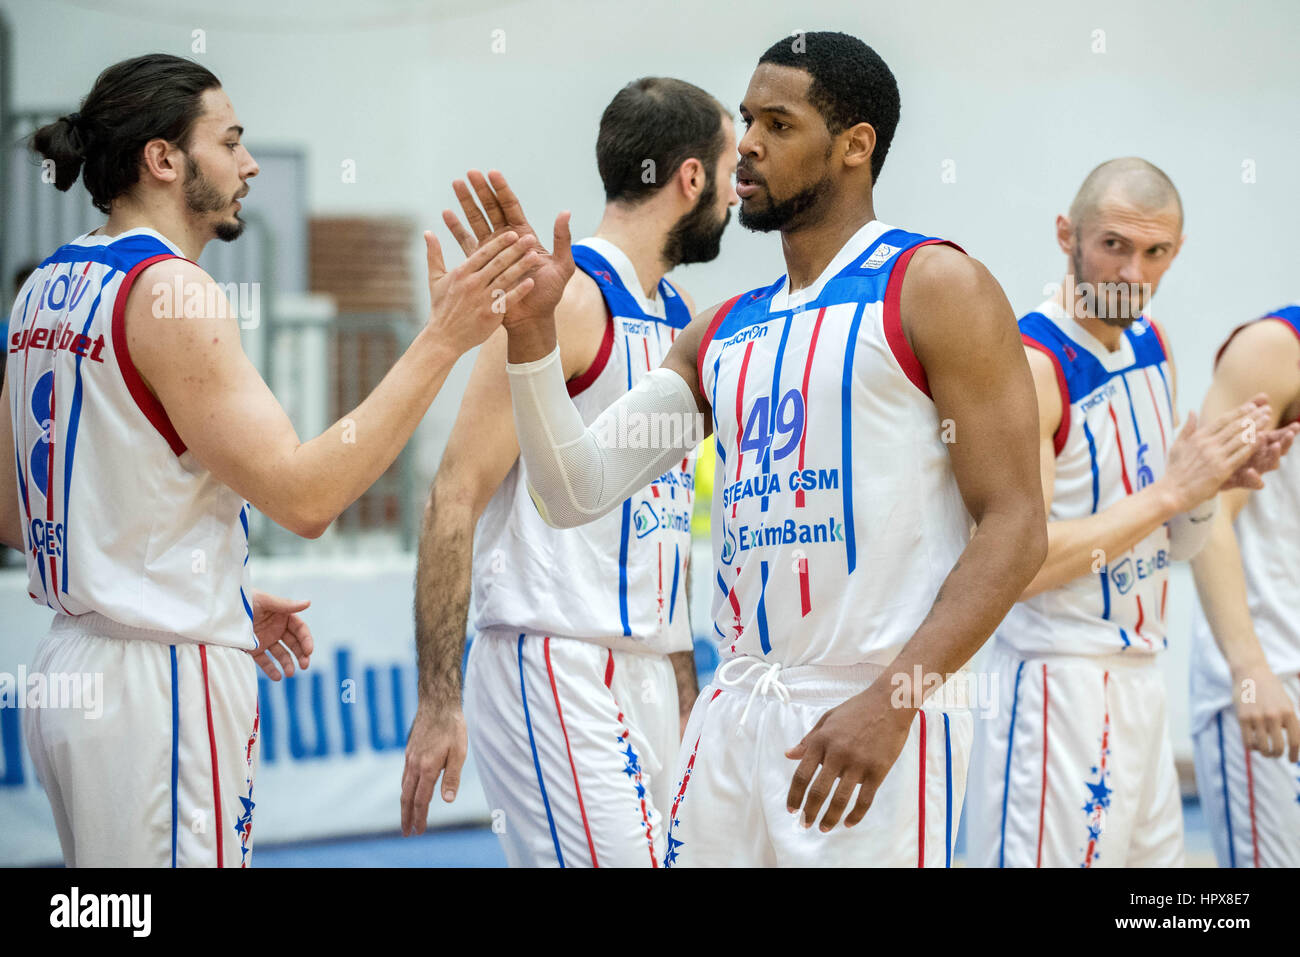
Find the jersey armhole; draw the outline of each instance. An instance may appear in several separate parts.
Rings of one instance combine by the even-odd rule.
[[[612,352],[614,336],[614,318],[609,306],[602,297],[607,316],[604,334],[596,355],[588,369],[578,376],[565,383],[570,398],[575,397],[592,385],[604,369]]]
[[[890,271],[883,307],[883,331],[891,352],[909,381],[928,398],[932,398],[924,368],[907,339],[902,328],[900,303],[904,275],[912,257],[918,249],[931,245],[947,245],[965,254],[959,245],[946,240],[938,239],[927,239],[903,251]]]
[[[1022,333],[1021,337],[1023,345],[1033,348],[1047,356],[1052,362],[1060,394],[1062,410],[1060,422],[1053,437],[1054,452],[1058,457],[1063,450],[1069,430],[1071,417],[1071,409],[1069,391],[1063,368],[1057,356],[1046,346],[1034,339]]]
[[[172,254],[161,254],[141,260],[127,272],[117,292],[112,314],[111,333],[115,357],[125,384],[137,406],[168,444],[175,455],[179,457],[186,451],[186,446],[177,433],[161,403],[145,384],[130,355],[125,328],[125,312],[128,296],[139,274],[148,267],[163,260],[181,258]]]
[[[697,354],[697,368],[699,383],[702,395],[707,395],[708,391],[704,383],[704,361],[707,350],[721,324],[734,307],[736,303],[745,293],[740,293],[723,304],[710,322],[701,341]]]

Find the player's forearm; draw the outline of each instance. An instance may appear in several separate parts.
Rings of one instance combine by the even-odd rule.
[[[664,472],[705,436],[698,434],[700,414],[691,388],[677,372],[661,367],[644,375],[636,384],[587,427],[568,394],[557,347],[540,359],[507,364],[516,434],[527,471],[529,490],[543,520],[554,527],[567,528],[590,522],[606,514]]]
[[[1238,544],[1228,511],[1222,508],[1215,517],[1209,540],[1201,551],[1191,562],[1193,573],[1201,604],[1214,639],[1233,673],[1266,663],[1249,611],[1245,578]]]
[[[1163,483],[1157,482],[1087,518],[1048,522],[1048,557],[1022,595],[1022,599],[1056,588],[1096,572],[1099,566],[1107,564],[1111,558],[1125,553],[1182,510],[1180,501]]]
[[[5,504],[0,510],[0,543],[21,552],[25,550],[22,516],[18,506],[18,493],[15,487],[7,497]],[[0,414],[7,414],[1,410]]]
[[[417,655],[417,692],[420,706],[441,710],[460,707],[461,675],[460,669],[466,631],[471,584],[472,548],[475,519],[471,505],[440,495],[436,483],[424,513],[417,561],[415,607],[415,624]]]
[[[693,649],[685,651],[672,653],[668,655],[674,670],[680,711],[687,712],[691,709],[698,694],[698,682],[695,665],[694,653]]]
[[[318,437],[296,447],[287,464],[288,479],[282,484],[289,497],[284,506],[296,518],[298,526],[318,535],[387,470],[409,441],[459,356],[436,341],[426,326],[364,401]]]
[[[923,674],[951,675],[964,665],[992,634],[1036,572],[1047,549],[1040,511],[1029,509],[1010,509],[986,515],[940,588],[929,613],[880,680],[890,682],[894,675],[904,675],[909,682],[917,665]]]

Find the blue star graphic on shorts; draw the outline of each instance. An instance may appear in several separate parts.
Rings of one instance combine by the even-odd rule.
[[[636,786],[637,795],[639,799],[644,799],[646,791],[644,786],[638,779]]]
[[[1109,808],[1111,790],[1105,785],[1104,777],[1096,783],[1086,783],[1092,795],[1092,799],[1087,809],[1105,808]]]
[[[634,777],[640,774],[640,770],[639,759],[629,743],[623,753],[627,759],[627,764],[623,771],[631,777]]]
[[[1099,840],[1101,833],[1100,827],[1090,826],[1088,828],[1088,840],[1095,841]]]
[[[670,866],[677,860],[677,848],[683,845],[683,842],[675,839],[670,834],[667,839],[668,843],[668,849],[664,859],[665,867]]]

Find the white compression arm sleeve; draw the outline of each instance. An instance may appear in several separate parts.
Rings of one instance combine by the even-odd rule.
[[[603,516],[670,468],[704,438],[703,419],[689,385],[674,371],[661,368],[649,372],[629,391],[599,415],[590,427],[585,426],[566,388],[558,347],[545,358],[527,363],[507,364],[516,429],[531,497],[546,524],[567,529]]]
[[[1170,546],[1170,557],[1175,561],[1189,560],[1199,553],[1209,538],[1213,525],[1213,519],[1217,511],[1218,494],[1189,510],[1175,515],[1169,522]]]

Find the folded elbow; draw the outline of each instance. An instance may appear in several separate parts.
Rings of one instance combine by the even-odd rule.
[[[319,511],[303,507],[288,510],[283,514],[269,516],[279,525],[299,537],[314,540],[320,538],[332,523],[336,516],[320,514]]]
[[[537,512],[545,524],[552,528],[559,529],[565,529],[577,527],[585,521],[572,510],[564,509],[557,512],[548,508],[545,501],[532,484],[528,482],[527,490]]]

